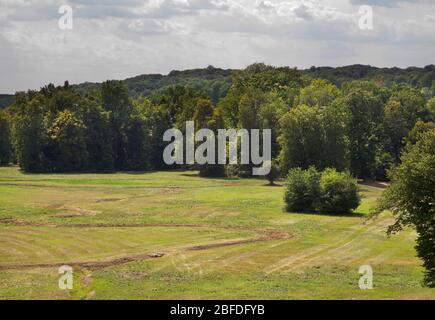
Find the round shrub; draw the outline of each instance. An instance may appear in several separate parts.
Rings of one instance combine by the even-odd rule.
[[[287,178],[287,186],[284,197],[285,203],[285,210],[288,212],[307,212],[314,211],[320,194],[319,185],[319,174],[315,168],[312,167],[307,170],[303,170],[300,168],[295,168],[290,170]]]
[[[358,191],[357,181],[351,177],[351,175],[347,172],[338,172],[334,169],[326,169],[322,174],[320,178],[320,200],[318,204],[318,209],[321,213],[336,214],[345,214],[350,212],[358,207],[360,203],[360,199]]]

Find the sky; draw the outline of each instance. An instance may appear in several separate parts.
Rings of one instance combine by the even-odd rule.
[[[67,79],[70,83],[98,82],[110,79],[121,79],[147,73],[167,73],[171,71],[206,67],[210,65],[223,68],[243,68],[252,63],[261,62],[278,66],[285,65],[302,69],[314,66],[340,66],[354,64],[368,64],[380,67],[403,67],[435,64],[435,0],[125,0],[121,1],[109,0],[0,0],[0,93],[13,93],[20,90],[37,89],[48,83],[61,84]],[[366,11],[360,12],[361,6],[370,6],[373,13],[373,29],[361,28],[359,23]],[[59,28],[59,19],[63,22],[64,12],[59,13],[59,8],[67,4],[72,10],[72,29]]]

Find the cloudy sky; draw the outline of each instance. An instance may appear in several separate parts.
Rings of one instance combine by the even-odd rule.
[[[211,65],[224,68],[241,68],[255,62],[304,68],[312,66],[338,66],[359,63],[380,66],[422,66],[435,63],[435,0],[122,0],[0,0],[0,93],[12,93],[18,90],[35,89],[49,82],[60,84],[67,79],[72,83],[120,79],[145,73],[166,73],[174,69],[180,70]],[[362,5],[371,5],[374,15],[373,30],[362,30],[359,26],[360,15],[359,10]],[[59,8],[66,4],[73,9],[73,30],[59,29]]]

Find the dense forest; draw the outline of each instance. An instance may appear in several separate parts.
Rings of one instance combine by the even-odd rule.
[[[380,68],[363,65],[351,65],[337,68],[329,67],[311,67],[310,69],[300,70],[301,74],[312,79],[324,79],[334,84],[340,88],[345,83],[354,80],[362,80],[373,81],[379,85],[390,88],[395,85],[408,85],[417,88],[422,88],[425,96],[435,96],[435,65],[429,65],[423,68],[411,67],[405,69],[397,68]],[[123,82],[128,89],[130,97],[134,99],[141,97],[148,97],[158,91],[174,85],[188,86],[200,91],[205,91],[215,104],[226,95],[231,85],[232,78],[232,74],[240,70],[223,69],[215,68],[211,66],[203,69],[196,69],[181,71],[174,70],[167,75],[155,74],[149,74],[141,75],[123,80]],[[94,83],[86,82],[81,84],[72,85],[73,88],[83,95],[100,87],[101,83]],[[13,103],[13,95],[0,94],[0,108],[3,108]]]
[[[0,164],[15,162],[26,172],[49,172],[139,170],[167,169],[162,158],[164,146],[162,137],[165,130],[175,127],[183,129],[186,121],[194,120],[198,128],[209,128],[215,130],[222,128],[271,129],[274,164],[284,173],[295,167],[306,169],[313,165],[316,169],[335,168],[341,171],[348,170],[354,177],[385,179],[387,170],[399,162],[403,148],[420,130],[430,130],[433,126],[435,107],[432,87],[422,87],[422,79],[433,76],[433,68],[429,66],[423,69],[414,68],[397,73],[369,67],[357,66],[332,69],[328,68],[314,68],[304,72],[286,67],[274,67],[261,64],[254,64],[241,71],[231,71],[212,68],[179,72],[174,70],[167,76],[156,75],[142,76],[121,81],[107,81],[101,84],[65,85],[57,87],[50,84],[37,91],[17,92],[12,103],[0,113]],[[214,176],[233,175],[249,175],[249,169],[244,166],[216,166],[200,166],[201,174]],[[395,74],[383,82],[379,81],[379,74]],[[406,78],[409,83],[390,85],[399,78]],[[335,81],[324,80],[335,75]]]

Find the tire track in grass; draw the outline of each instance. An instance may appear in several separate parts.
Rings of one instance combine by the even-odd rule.
[[[331,244],[321,244],[304,252],[282,259],[264,270],[267,275],[284,269],[289,272],[293,271],[296,269],[307,265],[311,262],[326,255],[330,256],[334,252],[352,244],[356,240],[363,235],[379,228],[379,225],[383,223],[387,218],[382,219],[378,218],[369,224],[363,224],[363,226],[342,240],[339,240]]]
[[[233,246],[263,241],[268,241],[286,239],[290,239],[293,237],[288,233],[271,229],[259,229],[243,227],[236,227],[205,225],[188,225],[191,227],[195,227],[215,229],[223,229],[228,230],[232,229],[238,231],[248,231],[257,233],[257,236],[250,238],[240,238],[223,240],[209,243],[186,246],[182,247],[179,251],[199,251],[217,248]],[[166,253],[162,252],[158,252],[156,253],[144,253],[132,255],[128,255],[112,259],[96,261],[76,261],[57,263],[20,264],[0,265],[0,271],[5,270],[16,270],[36,268],[49,268],[58,267],[65,265],[75,266],[92,269],[99,269],[152,258],[159,258],[165,256]],[[164,227],[186,227],[186,225],[174,225],[168,224]],[[157,225],[142,225],[142,227],[163,227],[159,224]],[[94,225],[85,225],[90,228],[95,227]],[[107,225],[101,225],[98,227],[110,227]],[[118,227],[126,227],[125,225],[121,225]],[[172,250],[174,254],[178,250]],[[136,229],[139,225],[134,225]],[[7,222],[10,226],[10,221]],[[80,225],[82,228],[84,225]]]

